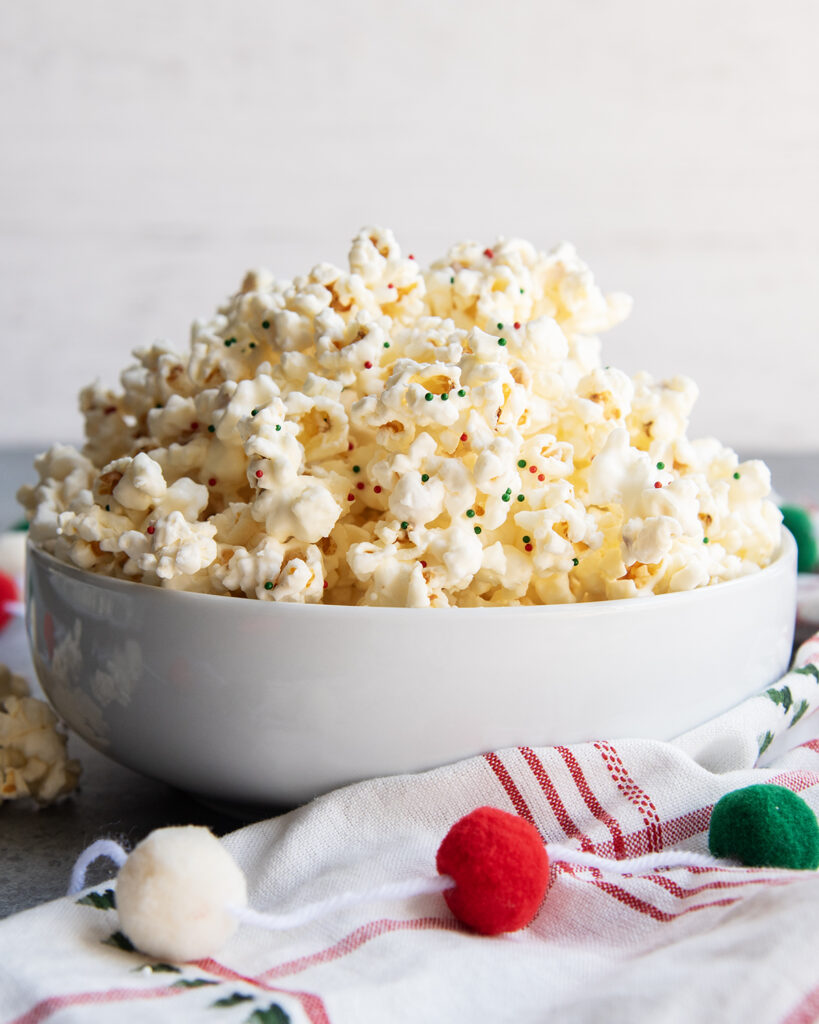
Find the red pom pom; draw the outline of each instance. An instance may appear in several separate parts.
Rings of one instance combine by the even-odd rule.
[[[5,607],[6,602],[16,601],[20,598],[17,586],[13,578],[3,573],[0,573],[0,629],[3,629],[13,616]]]
[[[458,919],[483,935],[493,935],[523,929],[533,920],[546,893],[549,879],[549,859],[541,837],[533,826],[515,815],[490,807],[481,807],[462,818],[451,828],[438,850],[436,864],[439,874],[451,875],[457,886],[444,892],[445,901]]]

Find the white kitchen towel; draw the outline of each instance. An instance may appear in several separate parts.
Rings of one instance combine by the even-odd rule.
[[[731,867],[658,869],[638,878],[553,863],[549,893],[532,925],[514,936],[488,938],[472,934],[454,919],[440,895],[358,905],[282,934],[244,926],[218,956],[183,965],[162,964],[132,949],[118,927],[114,880],[75,898],[57,900],[0,922],[0,1023],[5,1024],[153,1021],[268,1024],[391,1024],[485,1021],[632,1024],[638,1022],[804,1024],[819,1019],[819,873]],[[284,816],[241,829],[222,839],[248,876],[251,907],[282,912],[348,890],[433,873],[437,847],[455,820],[482,804],[516,813],[536,825],[547,842],[559,842],[615,859],[673,848],[706,852],[710,809],[724,793],[756,782],[786,786],[819,811],[819,740],[809,739],[788,750],[784,737],[796,735],[819,705],[819,635],[802,647],[793,670],[769,690],[671,743],[642,740],[600,741],[566,747],[505,749],[417,775],[377,779],[338,790]],[[662,700],[662,671],[657,676],[657,700]]]

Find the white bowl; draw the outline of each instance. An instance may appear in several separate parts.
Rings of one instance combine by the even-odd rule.
[[[99,576],[68,566],[30,544],[27,565],[27,622],[35,666],[45,692],[65,721],[91,744],[127,766],[181,788],[219,800],[270,805],[295,805],[343,784],[373,776],[417,771],[497,748],[636,736],[668,739],[725,710],[774,681],[788,668],[795,621],[796,547],[785,530],[780,552],[771,566],[751,576],[686,593],[587,604],[493,609],[407,609],[292,605],[171,591]]]

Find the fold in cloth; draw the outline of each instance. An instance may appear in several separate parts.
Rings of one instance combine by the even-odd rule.
[[[17,1023],[157,1021],[343,1024],[498,1021],[582,1023],[753,1021],[757,1024],[802,1024],[819,1019],[819,874],[744,868],[674,868],[632,878],[565,864],[552,864],[550,890],[532,926],[512,936],[488,938],[471,934],[452,917],[441,895],[431,894],[397,902],[361,904],[282,934],[243,926],[217,957],[179,966],[160,964],[128,947],[112,907],[115,883],[95,887],[93,896],[57,900],[0,922],[0,1021]],[[338,893],[434,872],[436,849],[455,820],[482,804],[512,811],[534,824],[547,842],[560,842],[610,858],[632,857],[673,847],[706,853],[710,809],[724,793],[756,782],[786,786],[819,810],[819,740],[804,738],[819,702],[819,634],[802,647],[794,668],[774,687],[671,743],[631,740],[497,751],[425,773],[367,781],[333,792],[291,813],[238,830],[222,840],[248,876],[250,907],[279,913]]]

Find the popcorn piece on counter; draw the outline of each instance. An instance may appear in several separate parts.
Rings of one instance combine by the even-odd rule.
[[[21,489],[34,540],[59,557],[92,571],[162,586],[277,601],[432,607],[531,604],[611,599],[692,589],[757,571],[774,557],[782,516],[769,499],[770,477],[762,462],[745,462],[715,440],[686,438],[697,388],[684,376],[658,382],[644,372],[632,377],[601,361],[599,333],[620,323],[630,312],[630,298],[602,292],[572,246],[564,244],[545,254],[520,239],[458,243],[425,271],[414,258],[404,258],[392,232],[371,226],[355,236],[346,270],[324,262],[289,282],[253,270],[212,318],[194,322],[189,353],[180,356],[161,344],[136,352],[136,363],[121,374],[119,391],[90,386],[80,395],[88,439],[82,454],[59,444],[37,459],[38,484]]]
[[[30,696],[27,682],[20,676],[12,673],[7,666],[0,664],[0,804],[6,800],[30,798],[43,806],[76,789],[81,769],[78,760],[66,758],[66,736],[57,729],[58,718],[46,703]]]

